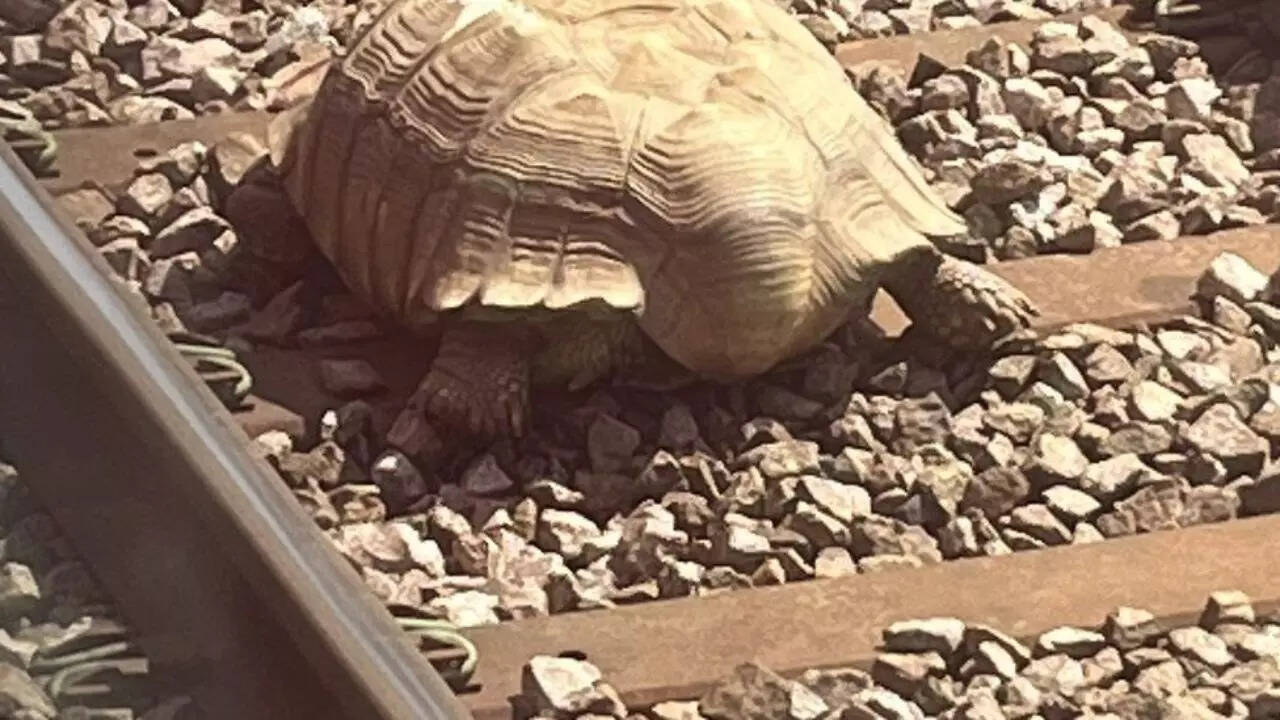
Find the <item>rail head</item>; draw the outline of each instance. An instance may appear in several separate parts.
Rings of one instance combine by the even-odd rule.
[[[262,461],[249,455],[243,432],[147,317],[143,308],[111,280],[105,264],[8,147],[0,147],[0,386],[0,429],[7,447],[142,634],[142,644],[161,666],[174,665],[212,716],[241,717],[463,718],[469,716],[445,683],[413,647]]]

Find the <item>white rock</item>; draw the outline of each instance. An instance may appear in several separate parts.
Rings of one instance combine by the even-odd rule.
[[[946,657],[955,651],[964,639],[965,624],[962,620],[951,617],[937,617],[924,619],[914,619],[892,623],[883,633],[884,646],[888,652],[901,653],[909,653],[936,652]]]
[[[1244,258],[1234,253],[1223,252],[1212,261],[1209,267],[1200,277],[1197,286],[1197,294],[1206,299],[1222,296],[1240,305],[1256,300],[1267,285],[1268,278]]]

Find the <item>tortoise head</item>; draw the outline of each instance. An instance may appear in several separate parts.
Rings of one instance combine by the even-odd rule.
[[[304,219],[297,211],[282,182],[283,171],[293,152],[295,129],[306,120],[316,94],[331,64],[327,59],[312,63],[283,84],[274,106],[283,110],[268,123],[266,134],[266,151],[245,172],[236,188],[228,195],[223,212],[237,232],[242,259],[255,264],[264,264],[279,272],[299,272],[312,253],[312,242]]]
[[[232,282],[248,293],[256,303],[263,302],[301,275],[313,253],[309,231],[287,195],[268,157],[264,155],[246,172],[241,181],[226,200],[223,213],[236,232],[238,241],[231,258]]]

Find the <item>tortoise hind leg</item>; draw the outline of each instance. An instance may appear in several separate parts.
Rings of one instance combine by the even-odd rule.
[[[1024,294],[1001,278],[979,266],[941,253],[931,248],[910,255],[890,267],[883,283],[920,332],[950,348],[974,351],[986,350],[1009,334],[1027,326],[1039,312]]]
[[[439,351],[428,372],[388,433],[387,441],[427,469],[439,470],[460,448],[504,436],[518,437],[524,434],[528,414],[530,332],[517,323],[463,322],[446,328],[441,339]]]

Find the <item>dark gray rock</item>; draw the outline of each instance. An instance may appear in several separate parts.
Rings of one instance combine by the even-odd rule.
[[[641,441],[640,433],[636,429],[609,415],[601,414],[590,426],[588,432],[588,452],[593,470],[600,473],[610,473],[620,471],[628,466]]]
[[[1022,503],[1030,496],[1031,484],[1020,469],[995,467],[978,474],[968,485],[960,505],[961,509],[976,509],[991,520],[1003,515]]]
[[[1059,484],[1073,485],[1089,469],[1089,462],[1072,438],[1050,433],[1043,433],[1037,437],[1033,443],[1031,461],[1027,469],[1027,477],[1035,487],[1043,488]]]
[[[1155,640],[1162,633],[1154,616],[1149,611],[1128,607],[1121,607],[1108,615],[1102,631],[1111,645],[1122,650],[1130,650],[1141,647]]]
[[[1047,545],[1058,545],[1070,543],[1073,534],[1053,513],[1047,506],[1036,503],[1015,507],[1008,516],[1008,527],[1026,534]]]
[[[709,720],[774,720],[796,718],[817,718],[827,710],[827,705],[819,696],[801,684],[786,680],[764,667],[754,663],[746,663],[735,668],[733,675],[706,693],[698,702],[698,712]]]
[[[998,405],[988,410],[984,417],[984,422],[989,429],[1003,433],[1017,444],[1026,445],[1037,431],[1043,426],[1045,419],[1045,411],[1037,405],[1019,402]]]
[[[1078,660],[1083,660],[1096,654],[1106,646],[1106,638],[1100,633],[1070,626],[1062,626],[1041,634],[1037,640],[1035,649],[1037,654],[1044,655],[1062,654]]]
[[[1098,345],[1089,353],[1084,362],[1085,374],[1090,382],[1097,386],[1108,384],[1118,384],[1127,380],[1133,374],[1133,367],[1125,356],[1113,347],[1109,345]]]
[[[950,411],[937,395],[932,393],[925,398],[904,400],[897,407],[895,415],[895,429],[897,438],[894,444],[895,450],[902,454],[909,454],[923,445],[945,441],[951,430],[952,421]]]
[[[904,523],[898,520],[873,515],[868,517],[856,519],[851,526],[852,534],[850,548],[859,557],[871,555],[904,555],[916,558],[926,563],[936,563],[942,560],[936,540],[920,527]]]
[[[751,449],[739,456],[739,464],[745,466],[756,466],[767,479],[773,480],[802,475],[820,473],[819,450],[818,444],[810,441],[791,440],[764,444]]]
[[[603,682],[601,674],[595,666],[585,661],[565,657],[535,656],[524,667],[521,679],[521,701],[527,704],[531,714],[550,713],[556,716],[574,716],[585,713],[596,713],[608,716],[621,716],[621,703],[613,689]]]
[[[1255,612],[1249,596],[1240,591],[1231,590],[1215,591],[1210,594],[1200,618],[1199,625],[1206,629],[1212,630],[1220,625],[1229,624],[1252,625],[1256,619]]]
[[[883,633],[883,642],[885,650],[892,653],[919,653],[934,652],[945,658],[949,658],[961,645],[965,636],[965,623],[957,618],[939,617],[935,618],[902,621],[891,624]]]
[[[1147,457],[1168,451],[1173,447],[1174,438],[1171,432],[1162,425],[1134,421],[1113,429],[1103,444],[1101,450],[1109,457],[1132,454],[1141,457]]]
[[[1126,499],[1115,504],[1117,511],[1130,514],[1134,519],[1136,530],[1143,532],[1151,532],[1162,530],[1177,529],[1185,511],[1183,491],[1171,481],[1143,487]]]
[[[887,652],[878,655],[872,665],[870,673],[872,678],[877,684],[890,690],[903,697],[910,697],[916,693],[929,677],[939,677],[946,674],[947,663],[943,657],[935,652],[911,653],[897,653]]]
[[[1248,426],[1231,404],[1221,403],[1212,406],[1202,413],[1199,418],[1186,429],[1182,438],[1188,445],[1203,454],[1215,456],[1224,464],[1231,478],[1243,474],[1256,475],[1267,461],[1269,454],[1269,443]]]

